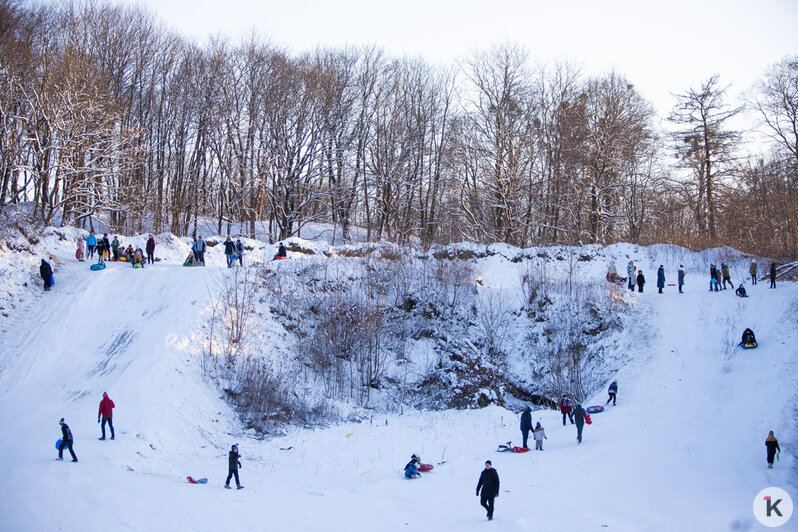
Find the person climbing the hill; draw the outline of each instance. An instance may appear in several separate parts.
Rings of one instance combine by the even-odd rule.
[[[195,245],[195,249],[194,249],[197,261],[203,266],[205,266],[204,255],[206,248],[206,244],[201,235],[197,239]]]
[[[147,255],[147,264],[154,264],[154,253],[156,245],[155,239],[152,234],[150,234],[146,243],[145,247]]]
[[[528,448],[527,441],[528,443],[528,436],[529,432],[533,429],[531,418],[531,409],[527,406],[524,410],[521,416],[520,421],[520,429],[522,433],[522,448]]]
[[[768,468],[773,468],[774,458],[777,451],[780,453],[780,448],[777,440],[774,435],[774,431],[770,431],[765,443],[767,450],[767,456]]]
[[[574,424],[574,420],[572,412],[573,410],[573,403],[569,398],[567,394],[564,394],[560,402],[560,410],[562,414],[563,422],[563,426],[566,426],[566,415],[573,425]]]
[[[580,445],[582,441],[582,434],[584,426],[586,419],[586,413],[584,409],[580,403],[577,403],[574,409],[574,414],[575,422],[577,430],[577,441]]]
[[[645,282],[645,278],[643,274],[642,270],[639,270],[638,275],[637,273],[636,283],[638,287],[638,292],[642,294],[643,290]]]
[[[769,271],[770,283],[771,283],[769,288],[775,289],[776,285],[777,267],[775,262],[772,262],[770,266],[770,273]]]
[[[227,265],[228,268],[232,268],[233,260],[233,255],[235,252],[235,245],[232,241],[229,235],[228,235],[224,245],[225,246],[224,253],[226,257]]]
[[[243,267],[243,254],[244,248],[242,243],[240,239],[237,239],[235,244],[237,257],[239,261],[239,265]]]
[[[40,276],[42,277],[44,286],[44,291],[49,291],[52,286],[53,272],[51,265],[44,259],[41,259],[40,268],[39,267]]]
[[[115,404],[108,396],[107,392],[103,392],[103,399],[99,402],[98,417],[98,423],[102,421],[101,428],[102,434],[99,440],[105,440],[106,436],[105,427],[107,422],[110,429],[111,435],[110,439],[113,440],[115,439],[114,429],[112,421],[113,413],[113,408],[115,408]]]
[[[665,277],[664,266],[660,264],[657,274],[657,281],[658,293],[661,294],[663,293],[663,289],[665,286]]]
[[[273,259],[274,260],[287,258],[287,251],[285,247],[282,242],[280,242],[278,248],[278,250],[276,254]]]
[[[61,443],[59,447],[58,460],[63,460],[63,449],[67,447],[72,457],[72,462],[79,462],[73,449],[73,436],[69,427],[65,422],[63,417],[59,422],[61,427],[62,433]]]
[[[710,292],[714,290],[715,292],[719,291],[718,272],[716,266],[713,264],[711,264],[710,269],[710,286],[709,288]]]
[[[732,288],[734,287],[730,276],[730,271],[728,265],[724,263],[721,264],[722,280],[723,285],[722,287],[725,291],[727,282]]]
[[[492,521],[494,512],[494,499],[499,496],[500,484],[499,477],[497,471],[492,468],[492,462],[489,460],[485,462],[485,467],[481,474],[477,486],[476,493],[479,497],[481,488],[481,498],[480,505],[487,510],[487,519]]]
[[[114,237],[111,243],[112,254],[113,258],[112,260],[116,262],[117,261],[119,260],[119,251],[120,243],[116,235]]]
[[[614,407],[616,404],[616,399],[618,387],[617,381],[614,381],[609,385],[608,392],[609,397],[605,405],[608,404],[612,401]]]
[[[536,450],[543,450],[543,440],[547,439],[544,428],[541,426],[540,422],[537,422],[534,431],[534,437],[536,448]]]
[[[740,297],[744,297],[742,298],[748,297],[745,289],[743,285],[744,284],[740,284],[738,288],[736,289],[735,294]]]
[[[752,285],[756,285],[757,283],[757,265],[756,261],[752,261],[752,262],[749,268],[749,272],[751,276],[752,280]]]
[[[406,465],[404,469],[404,475],[406,479],[412,479],[421,477],[420,473],[418,469],[421,464],[421,459],[415,454],[411,454],[411,460]]]
[[[681,295],[683,292],[683,288],[685,276],[685,272],[683,264],[679,266],[678,275],[678,291]]]
[[[742,335],[742,342],[738,345],[745,346],[752,346],[757,345],[756,339],[754,333],[750,328],[746,328]]]
[[[88,258],[92,260],[97,244],[97,239],[92,230],[88,236],[87,235],[86,242]]]
[[[628,288],[633,291],[635,286],[635,272],[636,268],[633,261],[631,259],[627,265],[627,270]]]
[[[241,490],[244,486],[240,485],[238,469],[242,467],[239,458],[238,447],[235,443],[230,450],[228,459],[229,463],[229,472],[224,487],[231,490],[230,481],[233,476],[235,477],[237,488]]]
[[[86,260],[85,259],[85,250],[84,246],[85,246],[83,238],[77,238],[77,243],[76,256],[77,260],[82,261]]]

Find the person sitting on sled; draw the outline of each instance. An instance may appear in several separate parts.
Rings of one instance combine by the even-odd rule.
[[[740,297],[747,297],[747,294],[743,284],[740,284],[738,288],[736,289],[735,294]]]
[[[749,327],[743,332],[741,345],[748,346],[753,346],[757,344],[754,333]]]

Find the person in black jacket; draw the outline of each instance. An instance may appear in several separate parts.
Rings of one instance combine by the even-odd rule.
[[[639,293],[642,293],[644,288],[645,280],[642,270],[639,270],[639,272],[636,279]]]
[[[59,453],[58,460],[63,460],[63,449],[67,447],[72,457],[72,462],[79,462],[73,450],[73,437],[70,429],[62,417],[59,422],[62,432],[62,441],[59,447]]]
[[[494,511],[494,500],[499,494],[500,483],[497,471],[492,468],[492,462],[489,460],[485,462],[485,468],[482,472],[479,479],[476,490],[477,496],[480,496],[480,487],[481,489],[481,505],[486,509],[488,520],[492,520]]]
[[[527,442],[528,440],[528,433],[532,430],[531,411],[530,407],[526,407],[521,416],[520,423],[520,429],[522,433],[523,445],[524,448],[528,448]]]
[[[229,484],[232,477],[235,476],[236,484],[238,489],[242,489],[244,487],[240,484],[238,470],[241,466],[239,459],[238,449],[237,445],[232,445],[231,451],[229,453],[229,473],[227,477],[226,482],[224,488],[231,489]]]
[[[776,263],[772,261],[770,268],[770,279],[771,283],[770,288],[776,289],[776,278],[777,270]]]
[[[573,411],[577,430],[577,440],[578,444],[581,444],[582,438],[582,433],[586,419],[585,416],[586,413],[584,409],[581,404],[577,404]]]
[[[685,271],[683,265],[680,265],[678,272],[678,290],[680,294],[683,293],[683,288],[685,276]]]
[[[278,250],[273,260],[280,258],[287,258],[287,251],[283,243],[279,242]]]
[[[780,451],[779,445],[777,440],[774,435],[774,431],[770,431],[765,443],[767,450],[767,456],[768,468],[772,468],[776,451]]]
[[[49,291],[52,285],[52,279],[53,271],[51,266],[46,260],[42,259],[40,266],[40,276],[42,277],[44,284],[44,291]]]
[[[657,274],[657,281],[658,293],[662,294],[664,289],[666,280],[665,277],[664,266],[660,264]]]
[[[240,239],[237,239],[235,243],[236,250],[238,257],[240,267],[241,266],[243,266],[243,249],[244,251],[243,245]]]
[[[232,268],[233,260],[233,256],[235,252],[235,245],[231,239],[229,235],[224,243],[225,249],[224,253],[226,257],[227,263],[227,268]]]

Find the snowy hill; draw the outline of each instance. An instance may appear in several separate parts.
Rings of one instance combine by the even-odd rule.
[[[500,530],[760,530],[750,508],[758,490],[779,485],[796,499],[795,420],[798,286],[783,282],[773,291],[764,283],[749,288],[750,298],[738,299],[730,291],[708,294],[703,272],[708,262],[726,260],[744,273],[745,259],[731,249],[694,253],[669,246],[547,249],[552,258],[552,275],[564,275],[571,256],[581,257],[581,277],[602,277],[611,258],[621,270],[634,257],[650,280],[645,294],[619,292],[628,303],[627,325],[615,344],[631,350],[617,355],[618,405],[594,416],[579,447],[573,426],[564,427],[557,411],[536,410],[532,417],[546,428],[545,451],[514,455],[494,452],[499,442],[521,443],[517,413],[495,406],[472,410],[373,412],[357,422],[334,424],[325,428],[288,428],[283,436],[263,440],[243,427],[214,384],[204,379],[199,349],[211,299],[228,274],[219,247],[210,250],[207,268],[181,268],[189,242],[159,236],[161,262],[138,271],[116,263],[98,273],[72,259],[71,230],[48,230],[32,251],[56,256],[56,289],[44,295],[29,276],[39,259],[9,246],[0,252],[7,293],[15,294],[0,336],[0,417],[6,452],[1,464],[0,530],[263,530],[478,530],[487,525]],[[518,289],[518,269],[540,250],[460,245],[436,252],[456,254],[469,250],[487,290],[508,297]],[[474,490],[484,460],[492,459],[503,483],[493,525],[486,524]],[[658,263],[683,263],[689,269],[686,294],[656,294],[654,273]],[[94,413],[104,390],[115,400],[116,441],[100,441]],[[74,434],[78,464],[54,461],[59,417],[65,417]],[[231,492],[221,489],[227,470],[227,452],[233,443],[240,444],[243,491]],[[437,468],[416,481],[405,481],[400,472],[413,451]],[[774,470],[766,470],[764,438],[773,429],[783,450]],[[754,329],[761,347],[749,352],[735,347],[745,326]],[[253,240],[251,257],[266,262],[273,249]],[[307,255],[295,252],[283,269],[301,269]],[[341,249],[307,244],[334,261]],[[606,397],[602,386],[584,404],[604,404]],[[187,484],[186,475],[209,478],[207,486]],[[27,276],[30,287],[20,291],[14,280]],[[783,529],[798,530],[796,517]]]

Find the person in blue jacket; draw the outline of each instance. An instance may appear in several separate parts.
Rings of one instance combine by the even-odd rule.
[[[657,274],[657,281],[658,293],[662,294],[665,286],[665,273],[663,265],[660,265]]]
[[[418,468],[421,464],[420,459],[416,454],[412,454],[410,462],[405,466],[404,473],[406,479],[412,479],[417,478],[421,476],[419,472],[418,473]]]
[[[86,239],[88,258],[92,260],[97,244],[97,239],[92,230],[89,235]]]
[[[617,381],[613,381],[610,385],[608,389],[608,393],[609,397],[605,405],[612,401],[614,407],[616,403],[616,398],[618,387]]]
[[[528,448],[527,441],[528,443],[528,436],[529,432],[533,429],[531,418],[531,409],[528,407],[526,407],[521,416],[520,421],[520,429],[522,433],[523,448]]]

